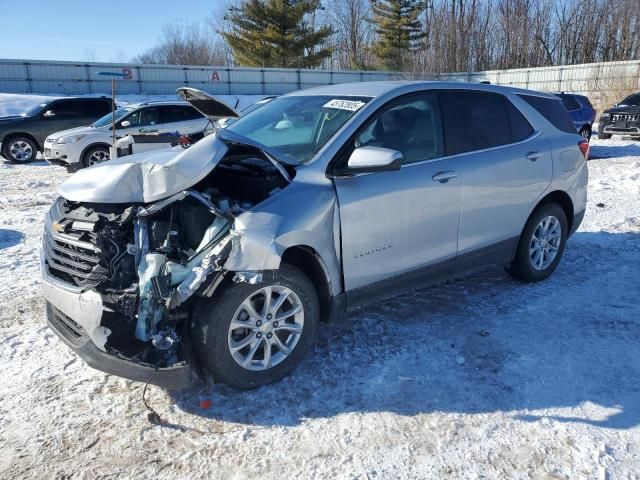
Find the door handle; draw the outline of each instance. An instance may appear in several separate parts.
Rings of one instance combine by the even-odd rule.
[[[441,171],[432,176],[432,180],[441,183],[446,183],[451,179],[455,178],[458,176],[457,172],[453,171]]]
[[[531,161],[535,161],[540,157],[544,154],[543,153],[538,151],[531,151],[525,155],[525,159],[526,158]]]

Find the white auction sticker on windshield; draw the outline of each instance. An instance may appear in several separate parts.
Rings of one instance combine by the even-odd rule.
[[[332,108],[345,110],[352,111],[356,111],[364,105],[366,104],[361,101],[354,101],[348,100],[334,99],[323,105],[323,108]]]

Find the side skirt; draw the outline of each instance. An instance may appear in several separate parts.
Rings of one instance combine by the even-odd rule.
[[[462,276],[491,265],[501,265],[510,263],[514,256],[519,237],[514,237],[489,246],[462,254],[455,258],[424,267],[363,287],[358,288],[335,296],[332,301],[332,321],[338,321],[344,317],[344,313],[350,312],[367,305],[379,302],[387,299],[416,289],[443,283],[455,277]]]

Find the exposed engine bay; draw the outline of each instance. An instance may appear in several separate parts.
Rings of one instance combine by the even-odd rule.
[[[204,178],[189,189],[149,204],[113,204],[77,202],[59,198],[50,211],[51,223],[43,235],[44,259],[48,273],[63,282],[85,291],[94,289],[101,297],[105,309],[100,322],[106,337],[92,340],[102,350],[118,357],[159,368],[172,366],[185,360],[184,341],[188,338],[189,321],[194,303],[198,297],[209,296],[222,281],[232,281],[225,266],[234,242],[233,227],[236,217],[287,186],[294,171],[284,171],[262,152],[251,147],[235,145],[229,148],[223,160]]]

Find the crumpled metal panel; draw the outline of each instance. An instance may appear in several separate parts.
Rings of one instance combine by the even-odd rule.
[[[315,176],[312,172],[300,169],[293,182],[282,191],[237,217],[231,231],[231,252],[224,265],[225,270],[240,273],[238,280],[248,280],[265,270],[274,270],[279,268],[283,253],[287,248],[299,246],[307,247],[315,251],[322,260],[330,279],[330,288],[334,295],[340,293],[342,287],[340,271],[340,252],[334,229],[339,227],[336,223],[338,218],[336,197],[331,182],[322,175]]]
[[[161,151],[153,151],[127,156],[78,171],[59,186],[58,191],[64,198],[74,201],[101,203],[149,203],[168,197],[192,186],[201,180],[214,169],[228,150],[227,145],[214,135],[210,135],[188,149],[177,147]]]

